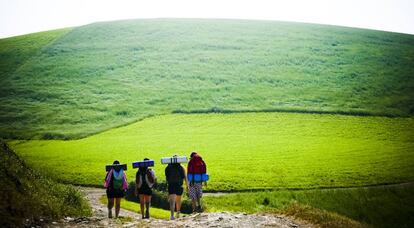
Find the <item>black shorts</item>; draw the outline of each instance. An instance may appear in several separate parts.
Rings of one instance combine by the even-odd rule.
[[[180,195],[180,197],[183,193],[183,191],[182,182],[181,184],[179,183],[169,183],[168,186],[168,190],[169,194],[173,194]]]
[[[141,194],[146,195],[150,195],[151,197],[152,193],[152,189],[151,189],[148,187],[140,187],[142,188],[138,188],[138,194],[141,195]]]
[[[125,195],[125,191],[122,189],[107,188],[106,191],[107,198],[123,198]]]

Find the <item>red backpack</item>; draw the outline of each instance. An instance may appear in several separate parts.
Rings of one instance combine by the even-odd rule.
[[[197,154],[196,153],[190,161],[188,165],[188,173],[193,174],[202,174],[206,173],[206,165],[204,161],[203,162],[202,158]]]

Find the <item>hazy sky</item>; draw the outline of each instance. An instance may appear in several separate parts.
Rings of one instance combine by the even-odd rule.
[[[6,37],[58,28],[83,25],[99,21],[105,21],[136,18],[229,18],[292,21],[338,25],[398,32],[414,34],[414,0],[279,0],[167,0],[150,0],[146,1],[134,0],[0,0],[0,37]]]

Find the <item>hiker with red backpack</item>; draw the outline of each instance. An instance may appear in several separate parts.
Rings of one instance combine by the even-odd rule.
[[[169,200],[171,216],[170,217],[170,221],[180,217],[181,202],[181,198],[183,193],[183,188],[182,186],[185,181],[188,192],[188,184],[185,170],[183,166],[179,163],[182,158],[175,155],[173,157],[165,160],[171,160],[165,164],[168,164],[165,170],[166,179],[168,186]],[[177,210],[176,217],[174,217],[174,213],[175,209]],[[186,162],[188,160],[184,157]],[[163,161],[165,159],[162,159],[162,163]]]
[[[206,165],[201,156],[196,152],[192,152],[190,156],[190,160],[187,167],[187,174],[189,185],[188,193],[192,201],[192,207],[193,213],[198,212],[202,212],[201,200],[202,194],[202,182],[206,183],[208,179],[208,175],[206,173]]]
[[[107,165],[107,173],[105,179],[104,187],[106,188],[106,193],[108,200],[108,217],[112,219],[112,209],[114,205],[115,200],[115,218],[117,218],[119,214],[120,210],[120,206],[121,200],[125,195],[125,191],[127,190],[128,186],[126,174],[123,170],[126,170],[126,165],[120,165],[120,162],[117,160],[115,160],[112,165]]]
[[[152,188],[156,182],[156,178],[155,173],[152,169],[147,166],[140,166],[136,174],[135,190],[135,194],[137,197],[139,196],[142,219],[149,219],[150,217],[149,210],[151,201],[152,193]],[[142,161],[150,161],[147,157]],[[145,216],[144,213],[144,205],[146,209],[145,212]]]

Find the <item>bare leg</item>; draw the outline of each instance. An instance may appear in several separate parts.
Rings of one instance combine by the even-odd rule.
[[[149,210],[151,202],[151,196],[149,195],[145,195],[145,204],[146,208],[145,217],[148,218],[150,217],[149,212]]]
[[[192,209],[193,213],[196,212],[196,200],[192,199]]]
[[[120,212],[120,208],[121,198],[115,198],[115,218],[118,218],[119,212]]]
[[[171,194],[170,196],[169,194],[169,199],[170,209],[171,215],[170,219],[173,220],[174,218],[174,214],[176,203],[176,199],[177,195],[175,194]]]
[[[108,218],[112,218],[112,210],[114,203],[114,198],[108,198],[108,206],[107,204],[108,210]]]
[[[176,198],[176,205],[177,213],[177,217],[179,217],[181,206],[181,195],[177,195]]]
[[[142,194],[140,194],[139,197],[140,203],[140,207],[141,211],[142,219],[144,219],[144,210],[145,200],[145,196]]]
[[[202,212],[201,199],[202,198],[197,198],[197,205],[200,211],[198,212]]]

